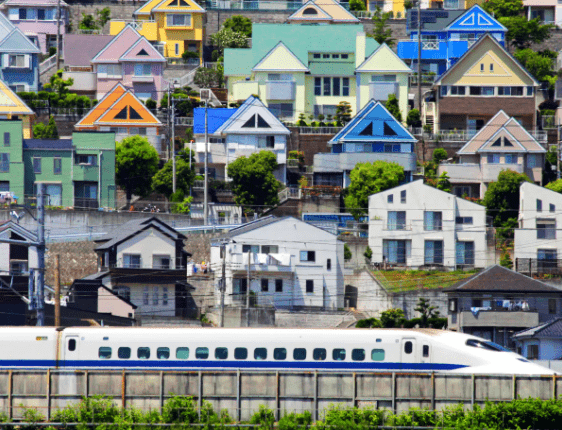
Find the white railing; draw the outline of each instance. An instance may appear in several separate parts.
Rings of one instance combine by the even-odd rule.
[[[102,30],[100,29],[77,29],[76,32],[76,34],[93,34],[97,35],[102,34]]]
[[[421,77],[421,81],[422,85],[432,85],[435,81],[437,79],[437,75],[436,74],[432,75],[426,75],[422,74]],[[418,76],[417,74],[415,75],[410,75],[409,77],[410,81],[410,85],[417,85],[418,81]]]
[[[319,134],[335,135],[336,134],[343,128],[341,127],[298,127],[299,133],[304,135]]]
[[[183,87],[188,86],[193,83],[195,75],[200,66],[197,66],[186,74],[182,76],[179,78],[174,78],[170,80],[181,87]]]
[[[46,72],[56,65],[56,60],[57,54],[55,54],[43,61],[39,66],[40,75],[44,74]]]
[[[439,41],[423,41],[422,39],[422,50],[438,50],[439,48]]]
[[[300,188],[292,187],[288,187],[278,192],[279,202],[283,202],[290,199],[301,199],[302,197],[302,191]]]
[[[193,125],[193,117],[175,117],[175,121],[174,121],[176,125],[190,126],[191,128]]]

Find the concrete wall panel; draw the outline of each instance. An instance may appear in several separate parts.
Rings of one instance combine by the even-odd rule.
[[[475,380],[475,397],[476,401],[483,401],[487,400],[496,401],[510,401],[513,397],[513,380],[511,376],[478,376]]]
[[[471,401],[472,393],[471,394],[472,383],[470,375],[448,375],[445,377],[442,375],[435,375],[435,398],[438,399],[460,401]]]
[[[165,373],[163,381],[163,392],[165,396],[172,395],[170,394],[180,395],[197,396],[198,392],[198,373],[192,373],[186,374],[182,373]]]
[[[125,392],[126,396],[159,396],[160,390],[161,377],[160,373],[137,373],[127,374],[125,384]],[[121,396],[121,375],[115,374],[115,381],[119,387],[119,396]]]
[[[111,397],[121,397],[121,393],[122,381],[120,373],[96,373],[88,373],[88,385],[89,389],[88,393],[90,396],[95,395],[103,395]]]

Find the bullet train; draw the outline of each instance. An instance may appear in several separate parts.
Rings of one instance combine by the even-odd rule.
[[[435,372],[481,374],[555,374],[551,370],[533,363],[520,356],[486,340],[465,334],[433,329],[340,329],[214,328],[156,328],[76,327],[62,328],[30,327],[2,327],[0,331],[0,368],[106,369],[157,370],[202,370],[225,369],[349,371],[382,372]]]

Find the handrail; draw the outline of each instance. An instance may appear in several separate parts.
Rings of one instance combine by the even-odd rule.
[[[57,54],[55,52],[55,54],[43,61],[39,66],[40,75],[44,74],[46,72],[56,65]]]

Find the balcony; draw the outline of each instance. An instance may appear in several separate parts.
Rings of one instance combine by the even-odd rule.
[[[515,270],[520,273],[528,274],[529,276],[536,275],[547,275],[562,276],[562,259],[546,259],[524,258],[515,258]]]
[[[239,253],[237,254],[232,254],[230,261],[230,266],[233,272],[247,272],[248,268],[248,257],[250,257],[250,271],[271,272],[292,272],[291,260],[292,258],[291,254],[274,254],[252,253],[249,256],[248,253]]]
[[[461,56],[476,42],[477,38],[472,39],[462,40],[450,40],[446,41],[442,40],[422,40],[422,59],[445,60],[451,58],[458,58]],[[418,40],[405,39],[398,42],[398,55],[404,59],[417,59],[418,53]]]
[[[398,97],[399,95],[399,87],[398,83],[394,82],[370,82],[369,84],[370,98],[379,101],[384,101],[388,100],[389,95],[392,94]]]
[[[435,82],[437,78],[437,74],[422,74],[421,77],[421,82],[422,86],[427,85],[431,86]],[[414,74],[409,76],[409,82],[410,86],[413,86],[418,84],[418,74]]]
[[[132,76],[132,82],[145,83],[150,83],[154,82],[154,77],[150,75],[146,76]]]
[[[514,171],[518,173],[524,173],[524,168],[522,164],[482,164],[482,180],[485,182],[489,182],[496,181],[500,172],[503,170],[509,169]]]
[[[97,77],[96,73],[92,72],[70,71],[64,71],[63,74],[63,79],[66,80],[72,78],[74,82],[72,86],[69,87],[69,90],[73,91],[88,92],[92,92],[97,90]]]
[[[397,163],[404,167],[404,170],[413,172],[416,171],[416,157],[415,153],[382,153],[365,152],[361,153],[341,153],[337,154],[331,153],[319,153],[314,155],[314,173],[351,171],[359,162],[373,162],[378,160]]]
[[[296,86],[295,82],[291,81],[266,81],[266,94],[267,100],[285,100],[290,101],[295,99],[295,92]]]
[[[140,21],[130,20],[110,20],[110,35],[117,35],[127,24],[131,25],[143,36],[150,41],[157,41],[157,31],[158,27],[156,22],[152,20],[144,20]]]
[[[461,164],[441,164],[438,169],[438,174],[440,175],[446,172],[452,182],[457,183],[473,183],[481,181],[481,175],[480,164],[476,163],[463,163]]]
[[[535,310],[524,311],[494,310],[480,310],[474,313],[469,310],[463,310],[460,314],[459,323],[457,324],[461,327],[520,327],[518,328],[534,327],[539,324],[539,313]]]
[[[303,2],[290,0],[285,1],[283,0],[255,0],[251,1],[239,0],[205,0],[205,8],[215,10],[260,10],[264,11],[271,10],[284,11],[282,10],[294,11],[302,7]]]
[[[75,164],[73,170],[73,180],[78,181],[98,182],[99,169],[99,166],[93,165],[87,165]]]
[[[85,198],[75,197],[74,200],[74,208],[77,209],[88,210],[93,209],[97,209],[99,208],[99,204],[97,199],[93,198]]]
[[[232,85],[232,96],[233,100],[245,100],[249,97],[253,95],[259,95],[259,83],[255,81],[240,81],[242,82],[237,82]]]

